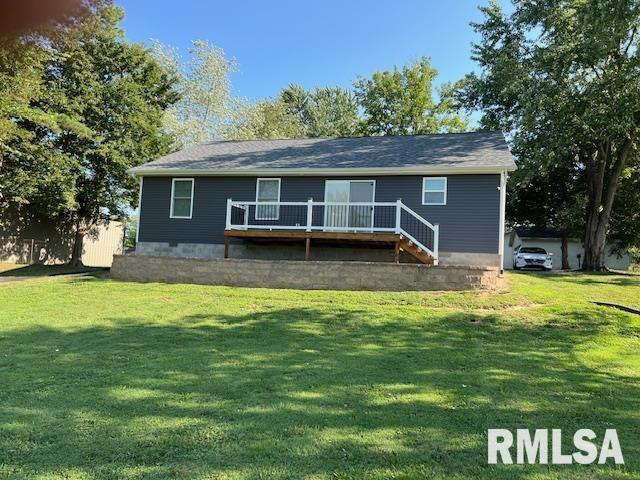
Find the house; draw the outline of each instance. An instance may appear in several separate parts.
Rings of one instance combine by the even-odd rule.
[[[215,141],[184,149],[130,170],[140,181],[140,209],[136,255],[206,258],[302,259],[325,260],[409,261],[444,265],[451,264],[500,266],[503,244],[506,173],[516,168],[503,136],[500,132],[476,132],[463,134],[243,141]]]
[[[513,252],[519,246],[544,248],[549,253],[553,253],[553,270],[562,269],[561,235],[559,230],[551,228],[542,228],[519,226],[505,232],[505,252],[503,269],[513,269]],[[617,255],[609,245],[605,263],[608,268],[618,270],[628,270],[632,260],[631,256],[626,250]],[[584,256],[584,248],[581,240],[569,239],[568,244],[568,261],[571,269],[579,269]]]

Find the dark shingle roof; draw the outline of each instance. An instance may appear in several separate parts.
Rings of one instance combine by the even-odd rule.
[[[424,169],[511,170],[516,167],[501,132],[474,132],[461,134],[444,134],[405,136],[392,136],[274,140],[228,141],[215,141],[197,145],[168,155],[131,170],[133,174],[162,174],[200,172],[217,173],[248,173],[256,171],[287,169],[308,170],[363,169]]]

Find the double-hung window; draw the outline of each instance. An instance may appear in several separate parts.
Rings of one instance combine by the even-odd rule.
[[[170,213],[170,218],[181,219],[192,219],[193,202],[194,182],[193,178],[174,178],[172,181]]]
[[[423,177],[422,200],[422,205],[446,205],[447,197],[447,177]]]
[[[256,201],[255,220],[279,220],[279,205],[273,204],[280,201],[280,178],[258,178],[256,186]],[[268,202],[265,204],[260,204],[264,202]]]

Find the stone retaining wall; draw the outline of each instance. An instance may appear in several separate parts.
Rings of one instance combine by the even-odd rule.
[[[457,266],[435,267],[424,265],[363,262],[300,261],[231,259],[201,259],[140,255],[119,255],[114,257],[110,277],[120,280],[146,282],[186,283],[251,287],[307,289],[404,291],[411,290],[469,290],[473,289],[492,290],[499,288],[502,282],[495,267]]]

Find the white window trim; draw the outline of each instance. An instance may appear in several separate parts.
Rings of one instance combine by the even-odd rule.
[[[422,184],[422,188],[421,197],[422,205],[439,206],[443,206],[447,204],[447,192],[448,188],[447,177],[423,177]],[[444,180],[444,188],[441,190],[427,190],[426,187],[427,180]],[[425,202],[425,193],[444,193],[443,203],[435,202]]]
[[[376,180],[372,179],[340,179],[336,180],[332,179],[325,179],[325,187],[324,196],[325,202],[327,197],[328,183],[331,182],[359,183],[373,183],[373,202],[375,202],[376,194]],[[350,203],[350,195],[349,197],[348,203]]]
[[[280,209],[277,205],[276,212],[276,216],[272,217],[258,217],[258,207],[257,203],[259,202],[259,185],[261,181],[278,181],[278,196],[276,200],[279,204],[281,196],[281,178],[266,177],[256,178],[256,202],[255,215],[254,213],[255,220],[279,220]]]
[[[170,213],[169,217],[172,219],[191,219],[193,210],[194,188],[194,178],[187,178],[182,177],[178,178],[173,178],[172,183],[170,203]],[[174,201],[175,183],[178,181],[191,181],[190,207],[189,216],[178,216],[174,215]],[[182,197],[179,199],[187,199]]]

